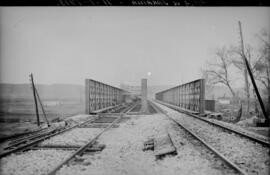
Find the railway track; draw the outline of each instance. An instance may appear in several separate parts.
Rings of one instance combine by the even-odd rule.
[[[262,136],[260,136],[256,134],[256,136],[250,132],[249,131],[245,131],[242,129],[237,128],[229,125],[225,125],[220,122],[203,118],[199,116],[188,112],[180,109],[181,108],[176,108],[175,106],[158,101],[155,101],[170,108],[178,111],[192,117],[210,124],[214,126],[216,126],[223,129],[228,131],[234,133],[251,140],[258,143],[269,147],[270,145],[269,139]]]
[[[73,129],[80,126],[81,125],[91,122],[100,117],[101,116],[94,116],[94,118],[92,118],[84,122],[76,124],[76,125],[66,128],[58,130],[57,128],[55,129],[49,129],[47,132],[35,135],[31,135],[25,138],[20,139],[19,141],[14,143],[12,141],[11,143],[13,144],[8,145],[1,150],[0,158],[4,157],[10,154],[29,149],[34,146],[43,141],[52,137],[63,133]]]
[[[84,145],[82,146],[78,149],[62,162],[47,174],[50,175],[55,175],[58,170],[66,164],[68,164],[71,160],[77,156],[81,156],[87,148],[91,147],[102,134],[108,130],[120,120],[124,114],[130,110],[130,109],[134,107],[134,105],[132,105],[123,110],[122,113],[109,125],[99,133],[92,139]]]
[[[13,153],[15,153],[21,151],[28,150],[32,147],[47,139],[52,138],[50,137],[56,136],[71,130],[75,128],[77,128],[88,123],[90,123],[94,121],[102,116],[102,114],[98,114],[100,115],[94,115],[93,118],[91,118],[81,123],[76,124],[72,126],[65,128],[51,128],[43,129],[38,132],[17,138],[6,141],[8,142],[2,143],[1,142],[0,158],[4,157]],[[123,107],[117,107],[116,111],[123,110]]]
[[[26,171],[34,171],[34,174],[44,174],[44,172],[50,174],[54,174],[64,165],[69,163],[74,158],[79,156],[85,153],[100,151],[104,148],[96,147],[96,140],[105,132],[115,125],[130,108],[135,106],[131,105],[125,107],[121,112],[119,107],[114,116],[106,117],[106,113],[103,114],[101,113],[90,119],[63,130],[43,136],[27,143],[27,144],[20,145],[14,149],[11,149],[2,154],[2,163],[4,163],[8,160],[9,162],[15,161],[17,162],[21,159],[29,163],[30,168],[25,168],[21,174],[32,174]],[[76,133],[73,141],[73,143],[79,143],[79,145],[70,145],[70,143],[63,144],[57,145],[57,136],[59,140],[59,138],[64,137],[68,139],[68,134],[72,134]],[[86,127],[96,124],[101,124],[105,121],[103,128],[91,128]],[[34,163],[43,164],[42,166],[33,170],[32,164],[36,164]],[[23,163],[15,167],[18,169],[25,167]],[[9,174],[11,173],[3,172],[2,173],[0,169],[0,174]],[[13,171],[11,167],[8,171]],[[90,132],[81,132],[86,130]],[[54,165],[59,162],[58,166]],[[19,153],[20,154],[11,154],[14,153]],[[13,155],[6,156],[10,154]],[[50,158],[52,163],[50,163]],[[76,132],[77,129],[79,132]],[[78,137],[82,136],[82,138]],[[64,135],[60,134],[63,133]],[[86,141],[79,141],[84,140]],[[85,144],[83,143],[88,142]],[[18,158],[15,157],[22,157]]]
[[[34,134],[36,134],[40,132],[41,132],[47,128],[43,128],[41,129],[40,129],[32,131],[21,133],[10,136],[7,136],[0,139],[0,144],[6,142],[12,141],[13,140],[20,139],[26,137],[28,137]]]
[[[247,137],[240,135],[235,134],[234,132],[228,133],[229,131],[227,128],[225,133],[223,127],[218,129],[217,130],[218,125],[210,125],[210,123],[198,119],[185,121],[184,119],[178,119],[180,118],[179,114],[172,115],[174,113],[169,114],[161,108],[161,105],[156,104],[152,103],[154,107],[169,118],[175,123],[182,128],[191,135],[198,140],[228,165],[235,170],[240,174],[267,174],[269,170],[267,168],[269,165],[269,150],[266,144],[261,142],[252,141]],[[239,145],[233,145],[229,142],[233,138],[238,139]],[[217,135],[213,135],[212,132],[216,132]],[[188,116],[184,116],[183,118],[188,118]],[[222,136],[227,135],[227,138]],[[212,128],[216,126],[216,129]]]

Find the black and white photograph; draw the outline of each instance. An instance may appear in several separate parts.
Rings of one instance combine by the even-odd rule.
[[[143,6],[148,4],[133,4],[129,1],[133,6],[101,6],[110,5],[111,1],[93,1],[57,0],[58,5],[89,5],[100,2],[99,6],[69,7],[51,6],[0,6],[0,175],[7,175],[232,175],[268,175],[270,163],[269,137],[270,115],[270,7],[254,6],[222,6],[171,7]],[[258,0],[255,5],[261,5],[263,1]],[[197,1],[203,5],[207,5],[206,1]],[[189,1],[180,1],[186,5]]]

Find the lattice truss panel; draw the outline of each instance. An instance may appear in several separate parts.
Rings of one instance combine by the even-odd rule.
[[[91,79],[86,79],[85,81],[86,103],[86,113],[88,114],[93,112],[94,111],[102,109],[108,107],[112,106],[117,105],[123,102],[123,97],[124,91],[121,89],[105,84],[101,82],[96,81]]]
[[[205,90],[205,86],[204,79],[200,79],[188,83],[171,88],[158,93],[156,93],[156,99],[176,106],[183,108],[201,113],[204,113]]]

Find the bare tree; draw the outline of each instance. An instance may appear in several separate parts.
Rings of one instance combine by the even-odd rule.
[[[262,46],[260,50],[259,51],[261,55],[261,59],[260,60],[254,67],[254,71],[256,76],[256,80],[263,84],[266,89],[267,93],[267,112],[269,116],[270,114],[270,34],[264,30],[261,30],[263,31],[259,34],[257,36],[261,42],[262,44]]]
[[[235,97],[235,93],[231,85],[231,81],[229,78],[229,71],[228,71],[230,64],[231,66],[231,61],[229,57],[229,53],[227,49],[224,47],[222,48],[218,48],[215,53],[216,61],[216,63],[209,63],[208,61],[207,66],[208,68],[204,70],[204,71],[212,84],[222,84],[229,88],[230,91],[233,97]]]

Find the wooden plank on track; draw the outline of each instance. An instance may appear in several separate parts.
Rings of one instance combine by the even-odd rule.
[[[154,153],[157,158],[158,158],[167,154],[172,154],[176,153],[176,149],[172,142],[172,141],[168,133],[165,134],[160,136],[156,138],[155,137],[154,146]]]
[[[65,150],[75,150],[80,148],[80,146],[76,145],[61,145],[57,144],[53,145],[47,144],[49,145],[41,145],[31,148],[32,149],[37,149],[35,150],[44,149],[50,149]],[[87,148],[86,152],[94,152],[101,151],[107,146],[104,144],[96,144],[91,147]]]
[[[110,123],[109,124],[105,123],[98,123],[96,124],[83,125],[78,128],[104,128],[108,127]],[[120,125],[116,124],[111,127],[113,128],[118,128],[119,126]]]

